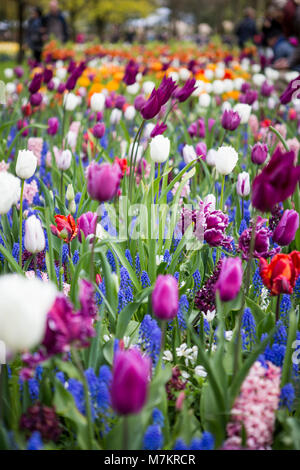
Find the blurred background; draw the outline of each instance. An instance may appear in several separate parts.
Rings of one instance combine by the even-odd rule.
[[[300,28],[300,0],[144,0],[10,0],[0,2],[0,60],[16,59],[21,63],[25,57],[32,55],[39,62],[44,45],[54,38],[61,43],[68,44],[102,43],[143,44],[158,41],[165,43],[172,41],[191,41],[201,46],[206,44],[217,35],[223,43],[242,48],[249,44],[269,48],[269,54],[274,54],[274,62],[277,68],[287,68],[287,58],[293,55],[299,44]]]

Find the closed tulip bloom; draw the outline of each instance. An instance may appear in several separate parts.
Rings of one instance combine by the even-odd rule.
[[[16,168],[16,173],[18,177],[25,180],[26,179],[30,178],[34,175],[37,165],[37,159],[33,152],[29,150],[19,150],[17,159]]]
[[[272,237],[274,241],[281,246],[285,246],[290,244],[295,238],[296,233],[299,227],[299,214],[294,210],[285,210],[281,219],[274,232]]]
[[[78,96],[71,92],[70,92],[65,95],[64,94],[64,98],[63,102],[64,106],[67,111],[74,111],[75,109],[78,105],[80,101]],[[65,86],[64,84],[64,88],[65,90]]]
[[[292,253],[288,254],[279,253],[274,256],[269,264],[267,262],[264,258],[260,258],[260,273],[263,283],[270,291],[271,295],[278,295],[282,293],[292,294],[297,279],[300,273],[300,253],[294,250]]]
[[[239,125],[241,121],[240,115],[236,112],[232,110],[225,110],[222,116],[222,127],[226,130],[232,131],[236,130]]]
[[[146,402],[151,369],[151,362],[149,358],[141,355],[138,349],[130,349],[128,350],[120,350],[116,353],[114,361],[112,380],[110,388],[111,401],[114,411],[122,415],[135,414],[140,412]]]
[[[33,254],[38,253],[44,250],[45,246],[45,237],[43,229],[40,221],[34,214],[26,220],[25,225],[25,230],[24,245],[27,251]]]
[[[216,288],[219,292],[220,297],[222,301],[230,301],[234,299],[238,294],[240,290],[242,282],[243,274],[242,267],[242,263],[240,258],[226,258],[223,262],[220,274],[218,280],[216,284]]]
[[[72,154],[70,150],[68,149],[65,150],[56,152],[55,156],[56,160],[56,163],[59,170],[64,171],[68,170],[70,167],[72,158]]]
[[[41,104],[42,100],[42,94],[38,92],[33,94],[32,94],[30,98],[30,102],[32,106],[39,106]]]
[[[81,215],[78,219],[78,237],[80,244],[82,241],[82,236],[81,231],[82,231],[86,239],[89,235],[96,233],[95,232],[97,221],[97,214],[92,212],[88,212],[86,213]],[[90,242],[92,242],[94,237],[90,237]]]
[[[254,164],[260,165],[266,161],[268,154],[268,148],[266,144],[256,143],[253,147],[251,153],[251,159]]]
[[[247,124],[249,120],[251,112],[251,106],[247,104],[242,103],[238,103],[234,108],[234,112],[235,110],[239,115],[241,119],[241,124]]]
[[[122,115],[122,111],[116,108],[114,108],[111,113],[110,118],[110,124],[115,125],[119,123],[121,119]]]
[[[20,179],[7,172],[0,172],[0,215],[6,214],[11,209],[12,205],[17,203],[20,197]]]
[[[98,164],[93,161],[89,166],[87,172],[87,189],[89,194],[92,199],[102,202],[110,200],[114,198],[117,193],[122,175],[119,164],[110,165],[109,163]]]
[[[146,120],[151,119],[158,114],[161,108],[159,97],[157,92],[154,87],[149,98],[142,107],[140,113],[141,111],[142,118]]]
[[[238,159],[238,154],[233,147],[229,146],[220,146],[215,155],[215,165],[216,169],[219,173],[223,175],[227,175],[231,173],[235,167],[237,163]]]
[[[101,93],[95,93],[91,96],[90,105],[91,109],[94,111],[103,111],[105,106],[105,95]]]
[[[36,279],[28,279],[20,275],[14,274],[1,276],[0,281],[0,340],[4,342],[8,351],[12,353],[20,352],[35,347],[42,342],[46,327],[47,314],[54,302],[57,293],[53,284],[49,282],[45,283]]]
[[[136,111],[134,107],[135,106],[128,106],[125,111],[124,114],[124,118],[129,121],[134,119],[136,112]]]
[[[40,88],[42,83],[43,75],[42,73],[37,73],[39,74],[35,74],[29,86],[29,92],[32,94],[37,93]]]
[[[178,311],[179,304],[178,295],[178,284],[176,279],[171,275],[159,275],[156,280],[153,292],[152,293],[152,308],[155,315],[162,320],[171,320],[177,315]]]
[[[250,193],[250,178],[248,173],[247,172],[243,172],[238,175],[237,185],[236,183],[237,194],[241,197],[245,197],[249,195]]]
[[[97,138],[102,138],[104,136],[105,132],[105,124],[103,123],[97,123],[93,128],[92,133],[93,131],[93,135]]]
[[[272,209],[277,203],[282,202],[292,195],[300,179],[300,166],[294,167],[294,151],[283,153],[277,148],[271,159],[258,176],[254,180],[252,186],[252,205],[261,211],[271,211]]]
[[[152,161],[159,163],[162,163],[166,161],[169,155],[170,151],[170,140],[162,135],[158,135],[152,139],[150,143],[150,154]]]
[[[197,156],[202,157],[200,158],[204,159],[206,158],[207,150],[207,146],[205,142],[199,142],[196,146],[196,152]]]
[[[59,126],[59,121],[57,117],[53,117],[48,119],[48,126],[47,133],[50,135],[55,135],[57,133]]]
[[[183,154],[183,158],[186,165],[197,159],[197,154],[193,146],[191,145],[185,145],[183,148],[182,152]]]

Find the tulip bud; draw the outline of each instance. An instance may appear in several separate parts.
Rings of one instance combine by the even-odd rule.
[[[120,168],[118,164],[111,165],[108,163],[104,163],[100,165],[94,162],[89,165],[87,172],[87,189],[89,194],[91,198],[100,202],[108,201],[114,197],[117,193],[122,175]]]
[[[95,93],[91,96],[90,105],[90,106],[92,110],[97,112],[99,111],[103,111],[105,106],[105,95],[102,93]]]
[[[90,235],[94,234],[96,229],[97,219],[97,214],[92,212],[88,212],[83,214],[78,218],[78,237],[80,244],[82,241],[82,237],[81,230],[86,238]],[[93,236],[90,240],[91,243],[93,240]]]
[[[232,131],[236,130],[239,125],[241,121],[241,119],[240,115],[236,112],[232,110],[225,110],[222,116],[222,127],[226,130]]]
[[[125,415],[140,412],[146,402],[151,368],[151,362],[149,358],[141,355],[138,349],[131,349],[127,350],[119,350],[116,354],[113,367],[113,375],[110,390],[112,407],[118,414]]]
[[[69,201],[70,201],[74,200],[75,196],[73,186],[74,185],[70,184],[67,187],[66,195],[66,199]]]
[[[122,111],[116,108],[114,108],[111,113],[110,118],[110,124],[115,125],[119,123],[121,119],[122,115]]]
[[[134,106],[128,106],[125,111],[124,114],[124,118],[129,121],[133,120],[135,116],[136,112]]]
[[[237,163],[238,159],[238,154],[233,147],[229,146],[221,146],[217,151],[215,157],[215,165],[216,169],[219,173],[223,175],[227,175],[231,173],[235,167]]]
[[[53,117],[48,119],[48,126],[47,133],[50,135],[55,135],[57,133],[59,126],[59,121],[57,117]]]
[[[186,165],[197,159],[197,155],[195,150],[193,146],[191,145],[185,145],[182,150],[184,162],[186,163]]]
[[[236,183],[237,194],[241,197],[245,197],[249,195],[250,191],[250,178],[248,173],[247,172],[243,172],[238,175],[237,185]]]
[[[37,159],[33,152],[28,150],[19,150],[17,159],[16,168],[16,173],[18,177],[25,180],[26,179],[30,178],[34,175],[37,165]]]
[[[290,244],[295,238],[296,233],[299,227],[299,214],[294,210],[285,210],[281,219],[274,232],[272,237],[274,242],[278,243],[281,246],[286,246]]]
[[[256,143],[253,147],[251,153],[251,159],[254,164],[260,165],[265,162],[266,158],[267,160],[268,152],[268,148],[266,144]]]
[[[38,92],[33,94],[32,94],[30,98],[30,102],[32,106],[39,106],[41,104],[42,100],[42,94]]]
[[[97,123],[93,128],[92,132],[93,132],[94,137],[98,138],[102,138],[104,136],[105,132],[105,124],[103,123]]]
[[[74,199],[70,201],[68,206],[70,213],[75,214],[76,210],[76,204]]]
[[[33,254],[43,251],[45,247],[45,238],[43,229],[40,221],[35,215],[31,215],[25,222],[25,232],[24,243],[25,249],[29,252]]]
[[[169,275],[159,275],[156,280],[155,286],[152,295],[152,308],[155,315],[159,318],[163,320],[172,320],[177,314],[179,305],[178,298],[178,285],[177,281],[173,276]]]
[[[161,135],[158,135],[152,139],[150,143],[150,154],[152,161],[159,163],[161,163],[165,162],[168,158],[170,150],[170,141],[168,138]]]
[[[216,290],[218,290],[222,301],[230,301],[234,299],[238,294],[240,290],[242,282],[243,275],[242,268],[242,263],[240,258],[226,258],[223,262],[218,280],[216,284]]]
[[[238,113],[240,117],[241,121],[241,124],[247,124],[249,120],[251,112],[251,106],[247,104],[242,103],[238,103],[234,108],[234,111]]]
[[[70,150],[68,149],[65,150],[56,152],[55,156],[56,160],[56,163],[59,170],[64,171],[68,170],[70,167],[72,158],[72,154]]]

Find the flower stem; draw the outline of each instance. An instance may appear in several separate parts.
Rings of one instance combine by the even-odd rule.
[[[90,270],[90,281],[93,283],[95,279],[94,266],[94,253],[96,241],[96,237],[98,220],[98,211],[97,213],[94,235],[92,243],[91,253]]]
[[[22,230],[23,212],[23,197],[24,185],[25,181],[23,178],[21,185],[20,205],[19,224],[19,264],[22,269]]]
[[[124,416],[123,421],[123,450],[128,450],[129,444],[129,435],[128,416]]]
[[[62,202],[64,202],[63,199],[63,179],[64,175],[63,173],[65,172],[61,171],[60,187],[60,195]]]
[[[224,195],[225,179],[225,175],[223,175],[222,180],[222,186],[220,200],[220,210],[223,211],[223,203]]]

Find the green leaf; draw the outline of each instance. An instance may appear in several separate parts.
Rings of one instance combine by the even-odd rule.
[[[117,327],[116,332],[116,337],[120,339],[124,336],[127,327],[133,315],[137,310],[144,300],[145,298],[149,296],[153,289],[153,287],[149,287],[142,291],[135,297],[135,301],[130,303],[126,306],[124,308],[120,313],[118,317]]]

